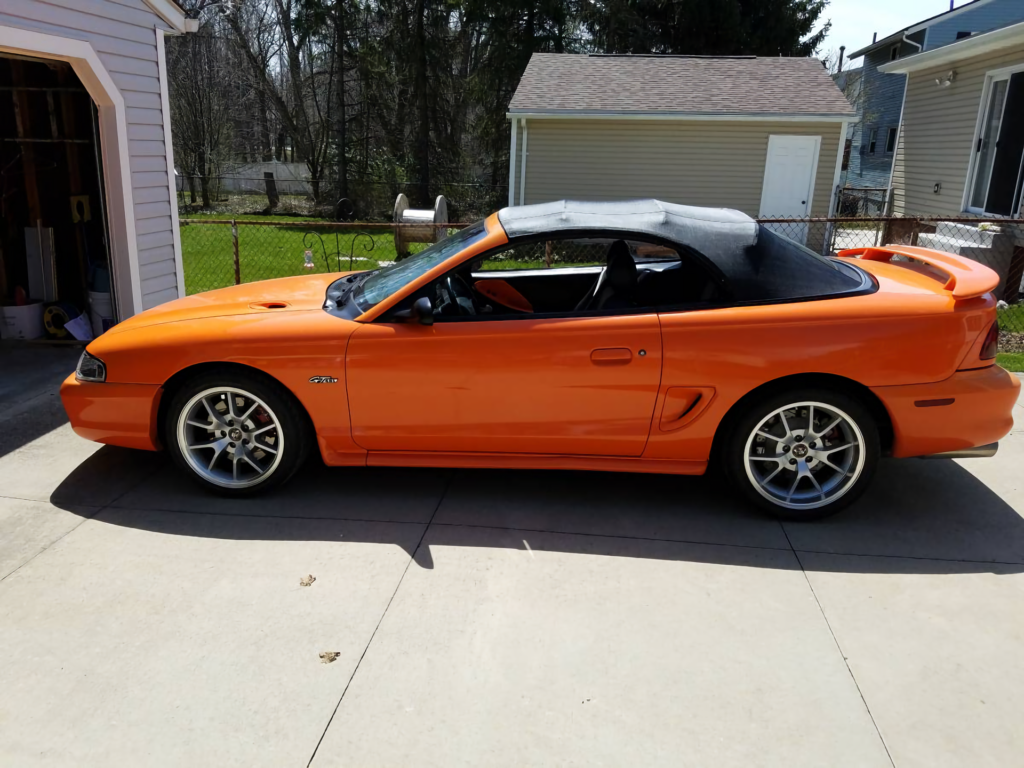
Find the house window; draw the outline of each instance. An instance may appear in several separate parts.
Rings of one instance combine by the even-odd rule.
[[[847,171],[849,167],[852,144],[852,140],[846,138],[841,169],[843,171]]]
[[[886,153],[892,153],[895,149],[897,137],[897,127],[889,127],[887,134],[885,150]]]
[[[873,154],[876,152],[876,148],[878,129],[876,128],[872,128],[869,134],[868,149],[868,154]]]
[[[1001,215],[1012,215],[1020,206],[1023,176],[1022,163],[1024,156],[1024,71],[991,78],[981,108],[982,127],[975,146],[973,175],[967,207],[973,211]]]
[[[900,56],[900,44],[896,44],[891,47],[890,54],[890,61],[896,61]]]

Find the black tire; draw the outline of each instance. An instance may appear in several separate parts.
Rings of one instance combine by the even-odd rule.
[[[240,497],[265,492],[288,481],[304,463],[310,451],[313,435],[308,415],[290,392],[275,380],[258,372],[246,373],[228,369],[200,374],[187,381],[175,391],[166,410],[163,427],[164,442],[173,462],[204,489],[223,496]],[[179,432],[179,423],[185,410],[199,394],[220,388],[231,389],[250,395],[262,402],[253,418],[269,415],[277,427],[268,434],[280,449],[273,455],[262,451],[272,451],[273,447],[256,444],[258,437],[252,437],[254,450],[270,461],[262,476],[249,467],[244,468],[254,475],[245,487],[229,487],[207,478],[186,456]],[[222,433],[209,432],[211,439],[218,439]],[[202,435],[202,431],[191,430],[189,436]],[[231,457],[226,457],[219,460],[218,467]],[[233,452],[236,443],[229,443]]]
[[[778,391],[750,403],[728,426],[729,432],[721,444],[720,465],[729,486],[744,499],[777,518],[795,521],[808,521],[830,516],[855,502],[868,487],[876,470],[880,452],[879,430],[871,411],[858,398],[830,388],[806,388]],[[824,413],[830,422],[837,412],[848,419],[816,440],[794,441],[795,437],[809,438],[814,435],[798,434],[807,431],[808,420],[812,418],[822,430],[820,415]],[[807,499],[787,499],[772,492],[781,482],[758,483],[778,469],[783,488],[798,488]],[[794,421],[789,445],[768,438],[763,432],[767,428],[772,436],[783,434],[789,421]],[[860,446],[843,453],[837,445],[852,442],[848,435],[856,439],[859,430]],[[814,407],[785,411],[787,419],[772,415],[794,403]],[[765,451],[766,458],[747,463],[748,445],[752,455]],[[827,488],[833,480],[836,496],[830,500],[820,489]],[[845,472],[839,472],[828,462],[836,455]],[[770,417],[776,420],[769,428],[762,424]],[[846,439],[841,441],[828,438],[835,434]],[[822,463],[821,454],[830,460]],[[754,434],[760,426],[763,434]],[[793,459],[800,451],[802,459]],[[811,443],[819,450],[810,450]]]

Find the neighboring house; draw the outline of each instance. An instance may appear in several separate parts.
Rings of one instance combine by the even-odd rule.
[[[0,69],[8,95],[0,110],[13,110],[16,120],[8,121],[9,111],[1,115],[4,155],[19,171],[4,178],[7,205],[0,230],[6,238],[0,260],[0,293],[9,293],[31,280],[32,252],[36,245],[27,229],[41,222],[38,250],[53,252],[47,290],[82,308],[86,280],[93,280],[96,264],[108,263],[118,319],[123,319],[145,309],[184,295],[181,253],[175,202],[164,37],[193,30],[194,25],[171,0],[11,0],[0,3]],[[92,219],[82,222],[85,205]],[[83,203],[72,218],[76,199]],[[92,129],[93,106],[98,134]]]
[[[883,65],[881,72],[906,75],[907,83],[901,134],[893,171],[894,212],[898,215],[983,216],[994,220],[981,228],[960,224],[940,224],[935,234],[920,234],[918,244],[967,255],[994,266],[1004,277],[1012,271],[1009,266],[1015,244],[1020,247],[1024,226],[1006,220],[1021,216],[1024,181],[1024,23],[1019,23]]]
[[[652,197],[675,203],[735,208],[754,216],[799,217],[827,215],[837,185],[847,124],[856,114],[818,60],[808,58],[534,54],[511,101],[508,116],[512,120],[509,205],[530,204],[561,199],[604,200]]]
[[[884,189],[889,187],[906,81],[904,76],[880,67],[922,51],[929,51],[951,44],[966,36],[999,28],[1024,20],[1024,0],[974,0],[965,4],[910,26],[851,53],[849,59],[863,58],[862,75],[857,96],[851,100],[860,115],[853,128],[851,156],[845,184],[850,187]]]
[[[908,76],[902,134],[896,155],[893,182],[895,213],[904,214],[1018,216],[1021,210],[1022,161],[1024,157],[1024,22],[885,65],[882,70]]]

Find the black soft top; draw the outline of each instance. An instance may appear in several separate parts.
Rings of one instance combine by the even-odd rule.
[[[635,233],[669,241],[692,250],[707,259],[724,276],[735,299],[741,301],[797,299],[859,292],[870,289],[873,285],[867,276],[856,269],[822,257],[805,247],[777,234],[739,210],[686,206],[649,199],[618,202],[564,201],[505,208],[496,214],[510,240],[522,237],[536,237],[555,232],[596,232]]]

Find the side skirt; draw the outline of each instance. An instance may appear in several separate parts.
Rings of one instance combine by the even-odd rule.
[[[707,468],[707,461],[689,461],[610,457],[526,454],[419,452],[368,452],[366,459],[367,466],[453,468],[544,469],[601,471],[690,475],[703,475]]]

